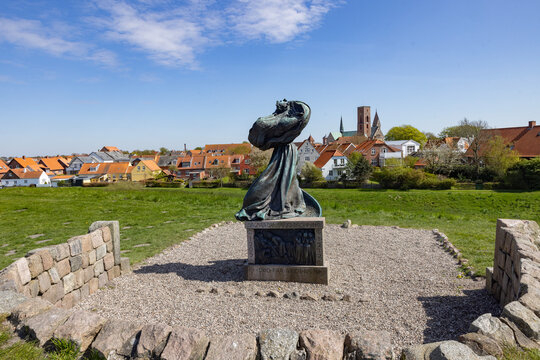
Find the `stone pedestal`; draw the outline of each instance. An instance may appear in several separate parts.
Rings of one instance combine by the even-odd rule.
[[[248,251],[248,264],[246,268],[246,280],[277,281],[282,281],[327,284],[329,276],[327,263],[324,258],[324,250],[323,231],[325,219],[320,217],[314,218],[306,218],[299,217],[288,219],[244,222],[247,231]]]

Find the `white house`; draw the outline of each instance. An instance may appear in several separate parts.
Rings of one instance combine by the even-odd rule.
[[[21,187],[25,186],[46,187],[51,187],[51,181],[48,175],[43,171],[31,171],[25,168],[23,169],[11,169],[3,175],[0,181],[0,185],[3,187]]]
[[[394,148],[401,150],[401,154],[403,158],[404,158],[412,154],[417,152],[420,148],[420,143],[417,142],[413,140],[399,140],[395,141],[385,141],[386,144]]]
[[[69,165],[66,169],[66,174],[77,174],[80,170],[83,164],[88,163],[97,163],[96,159],[93,158],[89,156],[78,156],[73,158]]]
[[[302,168],[306,162],[314,163],[319,158],[319,154],[314,145],[314,141],[311,136],[302,142],[298,147],[298,153],[297,172],[300,173]]]
[[[346,170],[346,166],[348,161],[347,157],[337,150],[327,150],[329,151],[324,151],[314,163],[314,165],[321,169],[323,177],[327,180],[338,180],[343,174]]]

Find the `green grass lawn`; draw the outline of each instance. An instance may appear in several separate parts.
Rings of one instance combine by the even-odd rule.
[[[119,220],[121,229],[121,248],[134,264],[186,238],[215,222],[234,220],[234,213],[240,209],[245,190],[233,189],[135,189],[128,190],[103,188],[14,188],[0,190],[0,268],[4,267],[31,249],[64,242],[70,237],[86,233],[89,225],[96,220]],[[441,191],[417,190],[410,191],[331,189],[311,189],[307,190],[321,203],[327,223],[341,223],[347,219],[359,225],[383,225],[431,229],[436,228],[444,232],[478,271],[483,275],[485,267],[492,265],[496,218],[516,218],[540,221],[540,192],[502,192],[463,190]],[[27,237],[35,234],[45,234],[35,239]],[[52,239],[43,243],[37,242]]]

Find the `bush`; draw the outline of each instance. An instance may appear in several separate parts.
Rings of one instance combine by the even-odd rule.
[[[160,188],[181,188],[185,187],[185,185],[184,181],[176,181],[176,180],[172,182],[164,181],[148,180],[144,182],[145,187]]]
[[[399,167],[394,168],[386,168],[374,172],[372,178],[380,184],[382,188],[407,190],[410,189],[431,189],[438,190],[449,189],[457,183],[452,179],[439,179],[436,175],[423,172],[424,171],[409,168]]]
[[[540,158],[536,158],[529,160],[522,160],[508,169],[504,181],[505,186],[515,189],[534,190],[540,190]]]
[[[497,178],[497,173],[493,169],[485,167],[479,167],[469,164],[434,164],[436,165],[427,166],[425,169],[427,172],[452,178],[462,182],[472,181],[491,182]]]

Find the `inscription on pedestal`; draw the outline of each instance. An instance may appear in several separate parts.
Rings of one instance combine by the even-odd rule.
[[[315,231],[312,229],[302,229],[298,230],[288,229],[255,229],[254,236],[255,264],[262,264],[302,265],[316,265]]]

